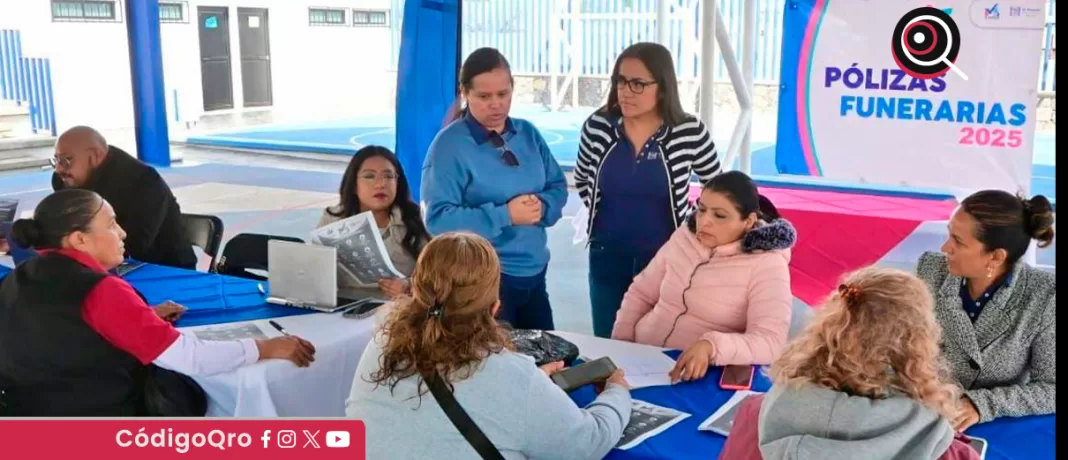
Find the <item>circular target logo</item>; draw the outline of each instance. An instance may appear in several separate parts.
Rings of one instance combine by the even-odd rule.
[[[952,70],[967,81],[967,76],[954,64],[960,51],[961,39],[959,30],[955,22],[945,11],[932,7],[920,7],[906,13],[897,23],[892,38],[892,54],[899,68],[917,79],[929,79],[941,76]]]

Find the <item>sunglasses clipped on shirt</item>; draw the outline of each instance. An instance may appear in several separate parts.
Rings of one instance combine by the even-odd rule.
[[[494,131],[489,131],[489,139],[495,148],[499,150],[502,154],[502,158],[505,163],[506,164],[511,167],[519,167],[519,162],[517,156],[507,147],[504,140],[498,132]]]

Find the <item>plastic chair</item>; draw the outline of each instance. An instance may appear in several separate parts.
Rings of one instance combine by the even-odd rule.
[[[242,233],[235,236],[228,241],[223,251],[215,271],[221,274],[256,280],[266,280],[266,277],[251,272],[248,270],[257,270],[268,271],[268,241],[277,240],[300,243],[306,242],[299,238],[284,236],[247,233]]]
[[[208,215],[186,214],[182,214],[182,223],[187,237],[191,244],[202,249],[204,253],[211,258],[209,265],[209,271],[214,271],[216,255],[218,255],[223,236],[224,229],[222,220],[216,216]]]

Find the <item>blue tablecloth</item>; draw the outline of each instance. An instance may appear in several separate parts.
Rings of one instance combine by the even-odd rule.
[[[315,311],[268,304],[258,285],[262,284],[264,292],[268,292],[268,283],[240,278],[148,264],[128,274],[124,278],[144,295],[149,304],[154,305],[170,299],[189,309],[177,323],[176,327],[184,327],[308,314]]]
[[[176,324],[177,328],[307,314],[315,311],[267,304],[258,287],[261,283],[253,280],[148,264],[126,275],[125,279],[144,295],[150,306],[170,300],[185,306],[189,309]],[[9,273],[12,268],[0,265],[0,278]],[[263,292],[268,292],[267,282],[262,282]]]
[[[720,389],[718,384],[722,369],[714,366],[701,381],[665,386],[640,388],[632,391],[633,398],[654,404],[679,410],[691,414],[688,418],[661,433],[626,451],[615,449],[605,459],[714,459],[718,457],[724,445],[726,438],[715,433],[698,431],[698,426],[730,398],[734,392]],[[975,426],[967,431],[967,435],[984,438],[989,442],[986,460],[1031,460],[1055,458],[1055,415],[1018,418],[1007,418]],[[596,397],[591,385],[570,393],[572,399],[582,407],[589,403]],[[770,382],[759,370],[753,386],[753,391],[766,392],[770,387]],[[669,356],[678,359],[679,351],[670,351]]]

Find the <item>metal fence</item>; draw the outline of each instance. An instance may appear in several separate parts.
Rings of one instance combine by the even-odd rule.
[[[639,41],[657,41],[656,0],[463,0],[462,48],[465,55],[480,47],[489,46],[500,49],[508,58],[516,74],[545,76],[570,73],[572,62],[579,62],[578,75],[608,77],[615,58],[626,46]],[[676,58],[676,71],[682,80],[699,80],[699,38],[700,0],[665,0],[671,2],[669,47]],[[783,11],[787,2],[783,0],[754,0],[757,6],[757,34],[755,82],[767,84],[779,84]],[[1041,92],[1055,92],[1055,12],[1056,0],[1048,0],[1047,21],[1042,44],[1036,43],[1036,64],[1040,66],[1038,86]],[[740,47],[744,0],[717,0],[734,45]],[[391,23],[393,30],[394,63],[398,55],[404,0],[393,0]],[[720,81],[729,81],[725,66],[720,59],[714,77]]]
[[[28,104],[31,126],[34,133],[46,132],[56,136],[55,110],[52,90],[50,61],[45,58],[31,58],[22,56],[21,37],[20,31],[0,29],[0,100],[9,100]]]

